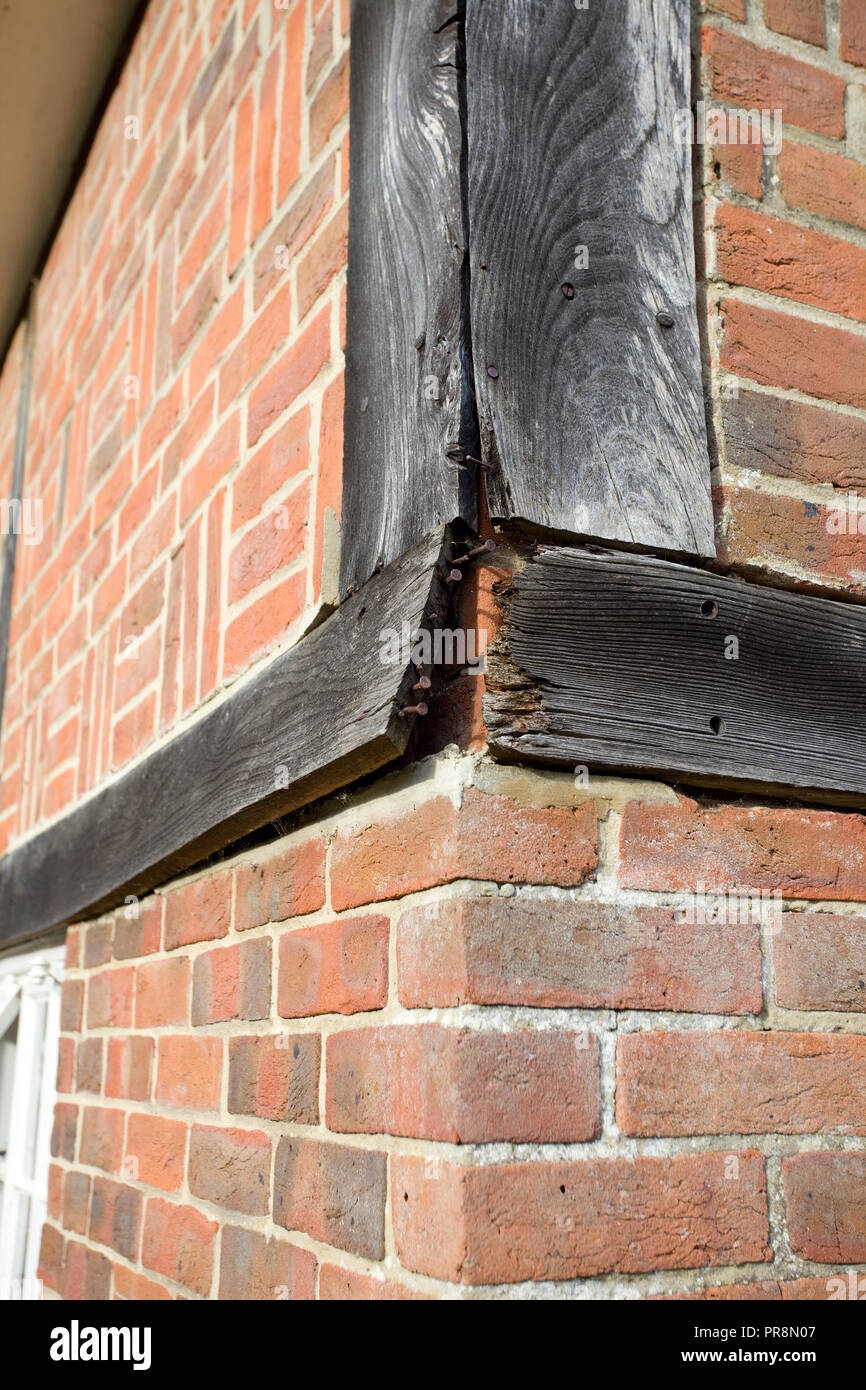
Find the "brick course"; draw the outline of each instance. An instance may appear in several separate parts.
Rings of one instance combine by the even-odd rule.
[[[405,1157],[393,1165],[393,1204],[397,1247],[402,1263],[438,1278],[483,1284],[535,1279],[566,1279],[618,1270],[625,1272],[758,1262],[769,1259],[766,1197],[762,1157],[748,1150],[740,1155],[741,1179],[734,1185],[725,1176],[724,1155],[501,1165],[482,1168],[460,1168],[444,1162],[431,1170],[424,1159]]]
[[[252,924],[245,896],[232,892],[223,938],[163,948],[134,965],[133,1030],[110,1021],[94,1030],[71,1009],[63,1043],[106,1045],[105,1089],[57,1104],[44,1272],[64,1287],[141,1288],[146,1297],[388,1299],[443,1297],[455,1289],[524,1282],[543,1291],[575,1279],[641,1294],[709,1298],[824,1298],[832,1292],[809,1262],[837,1278],[859,1251],[858,1181],[865,1146],[862,911],[853,897],[861,880],[862,818],[858,812],[694,799],[660,785],[607,781],[578,794],[564,773],[516,784],[477,759],[448,764],[437,754],[440,783],[408,768],[360,807],[337,798],[291,836],[291,849],[242,850],[212,871],[237,886],[267,862],[315,863],[316,907],[289,921],[282,891],[261,899]],[[448,861],[463,852],[462,807],[508,803],[504,822],[522,856],[484,865],[496,878],[419,885],[389,871],[395,897],[335,912],[334,887],[346,883],[346,846],[391,845],[396,827],[450,814]],[[700,917],[693,894],[702,878],[707,889],[784,887],[782,920]],[[242,954],[271,962],[268,1010],[251,1021],[235,1007]],[[571,885],[512,882],[514,863],[569,864],[597,844],[599,863]],[[118,966],[85,963],[76,948],[86,933],[70,938],[69,998]],[[150,1008],[165,968],[184,982],[167,1011]],[[204,1012],[197,977],[233,1004]],[[226,959],[227,994],[214,989],[214,958]],[[779,1194],[774,1227],[769,1226],[770,1188]],[[130,1192],[115,1223],[113,1202]]]

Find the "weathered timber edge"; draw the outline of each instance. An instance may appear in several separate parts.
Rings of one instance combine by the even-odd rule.
[[[86,915],[94,915],[170,879],[241,836],[382,767],[405,751],[414,716],[399,716],[416,675],[413,666],[382,664],[382,631],[429,627],[428,613],[443,608],[445,601],[437,566],[451,539],[443,526],[393,563],[291,650],[285,652],[196,723],[74,809],[0,859],[0,945],[31,937]]]
[[[343,515],[350,520],[342,536],[340,594],[361,588],[377,568],[392,562],[425,535],[458,516],[474,527],[476,511],[476,465],[466,458],[478,452],[465,319],[468,267],[461,189],[463,29],[458,0],[356,0],[352,7],[350,94],[350,170]]]
[[[866,608],[850,603],[806,597],[642,555],[550,546],[538,548],[523,570],[499,587],[503,623],[489,652],[485,714],[492,751],[500,757],[548,764],[673,776],[679,780],[850,804],[866,803]]]

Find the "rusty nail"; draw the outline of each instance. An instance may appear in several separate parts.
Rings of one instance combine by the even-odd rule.
[[[572,300],[575,295],[575,290],[573,284],[566,282],[561,285],[561,292],[567,300]]]
[[[454,559],[453,563],[457,565],[461,565],[482,554],[496,549],[496,541],[492,539],[488,539],[480,545],[476,547],[464,555]]]
[[[498,379],[499,375],[499,370],[496,366],[492,364],[488,366],[487,371],[488,376],[492,379]]]
[[[413,690],[429,690],[432,684],[430,678],[424,674],[413,686]]]
[[[674,324],[674,318],[667,310],[661,310],[656,313],[656,318],[659,325],[665,328],[671,328]]]
[[[402,717],[404,717],[411,713],[415,713],[422,716],[428,714],[428,708],[425,703],[421,702],[416,705],[404,707],[398,710],[398,714]]]

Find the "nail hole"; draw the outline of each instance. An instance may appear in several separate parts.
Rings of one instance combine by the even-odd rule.
[[[714,715],[709,720],[709,729],[716,735],[723,734],[725,725],[723,720],[719,715]]]
[[[565,1185],[561,1185],[560,1187],[560,1191],[563,1195],[564,1194],[566,1190]]]
[[[404,1192],[404,1201],[408,1201],[408,1193]]]
[[[711,599],[706,599],[701,603],[700,608],[701,615],[707,618],[714,618],[718,613],[718,607],[715,601]]]
[[[575,291],[574,286],[570,283],[566,282],[561,285],[561,292],[567,300],[572,300],[575,295]]]

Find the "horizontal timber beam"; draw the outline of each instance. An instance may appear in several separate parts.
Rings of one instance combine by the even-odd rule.
[[[382,662],[382,631],[429,628],[428,613],[445,605],[437,564],[451,540],[443,526],[393,563],[292,649],[279,656],[210,713],[53,824],[0,859],[0,945],[30,937],[86,915],[94,915],[172,878],[241,836],[383,766],[405,751],[414,717],[398,714],[417,676],[414,667]]]
[[[548,764],[672,775],[685,780],[858,805],[866,798],[866,607],[807,597],[644,556],[587,549],[540,546],[521,572],[499,586],[504,622],[488,654],[486,718],[491,746],[499,756]]]

